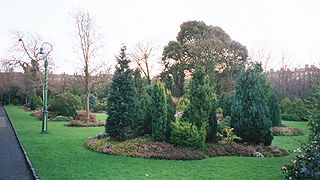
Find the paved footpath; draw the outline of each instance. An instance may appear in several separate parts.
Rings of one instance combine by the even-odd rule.
[[[20,147],[12,127],[4,111],[3,107],[0,106],[0,180],[25,180],[34,179],[32,172],[24,156],[23,152]]]

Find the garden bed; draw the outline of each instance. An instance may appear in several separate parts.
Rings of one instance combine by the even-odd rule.
[[[268,157],[283,156],[288,155],[288,151],[285,149],[272,146],[249,145],[241,143],[235,143],[227,144],[220,142],[217,144],[206,144],[206,147],[202,149],[191,149],[175,147],[174,145],[164,142],[156,142],[152,141],[148,138],[138,138],[120,142],[113,141],[108,138],[99,135],[92,138],[88,138],[85,143],[86,147],[94,151],[114,155],[148,158],[158,159],[181,160],[195,160],[204,159],[208,157],[221,156],[245,156]]]
[[[296,136],[303,135],[303,129],[295,127],[293,127],[286,125],[282,125],[284,126],[276,127],[272,127],[272,132],[274,136]]]
[[[87,121],[73,120],[73,121],[65,123],[64,126],[79,127],[88,127],[101,126],[105,126],[105,122],[101,121]]]

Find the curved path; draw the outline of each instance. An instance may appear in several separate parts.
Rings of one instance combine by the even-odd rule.
[[[21,148],[12,126],[3,108],[0,105],[0,180],[12,180],[10,179],[25,180],[34,179],[32,172],[28,163]]]

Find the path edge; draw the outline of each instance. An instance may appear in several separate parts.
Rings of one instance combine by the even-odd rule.
[[[16,138],[19,144],[21,150],[22,150],[25,160],[26,160],[29,167],[32,173],[32,175],[35,180],[39,180],[40,179],[38,175],[29,158],[20,140],[13,124],[9,116],[8,115],[8,114],[5,107],[3,106],[2,106],[7,117],[7,119],[8,119],[13,130]]]

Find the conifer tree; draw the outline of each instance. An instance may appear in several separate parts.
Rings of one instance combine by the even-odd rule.
[[[236,83],[236,93],[234,101],[232,105],[231,120],[230,124],[234,129],[236,135],[240,137],[244,140],[250,143],[258,143],[262,139],[271,139],[268,135],[272,135],[269,131],[272,124],[269,118],[269,114],[260,80],[260,71],[253,67],[246,70],[242,70],[237,78]]]
[[[268,104],[269,112],[270,116],[269,116],[272,123],[272,126],[275,127],[279,126],[281,125],[281,121],[280,106],[279,101],[275,93],[276,92],[271,92],[271,93],[268,99]]]
[[[210,98],[208,94],[207,90],[205,86],[205,77],[204,73],[200,70],[196,70],[189,85],[189,97],[190,102],[188,106],[183,113],[182,118],[183,121],[189,122],[194,124],[199,128],[201,128],[203,123],[207,121],[208,119],[209,113],[211,109],[210,108]]]
[[[153,85],[151,95],[150,108],[152,127],[152,138],[157,141],[166,141],[168,121],[167,102],[164,86],[158,81],[155,81]]]
[[[227,116],[231,116],[231,109],[233,98],[232,94],[224,92],[224,93],[221,94],[219,101],[219,107],[222,108],[223,112],[223,116],[225,117]]]
[[[138,102],[136,89],[134,81],[132,76],[133,72],[129,67],[130,60],[126,56],[125,49],[127,48],[123,47],[120,54],[117,58],[117,63],[116,70],[113,77],[112,82],[107,100],[107,107],[108,121],[105,130],[107,134],[109,134],[111,138],[118,140],[124,140],[129,139],[134,137],[138,135],[137,129],[139,129],[139,123]]]
[[[207,141],[210,142],[216,142],[216,140],[218,129],[218,123],[216,117],[216,103],[212,103],[211,108],[211,110],[209,114],[208,124]]]
[[[169,140],[170,139],[171,129],[171,124],[175,119],[175,115],[176,111],[173,104],[172,96],[170,90],[166,89],[165,93],[166,97],[167,107],[167,125],[166,140]]]

